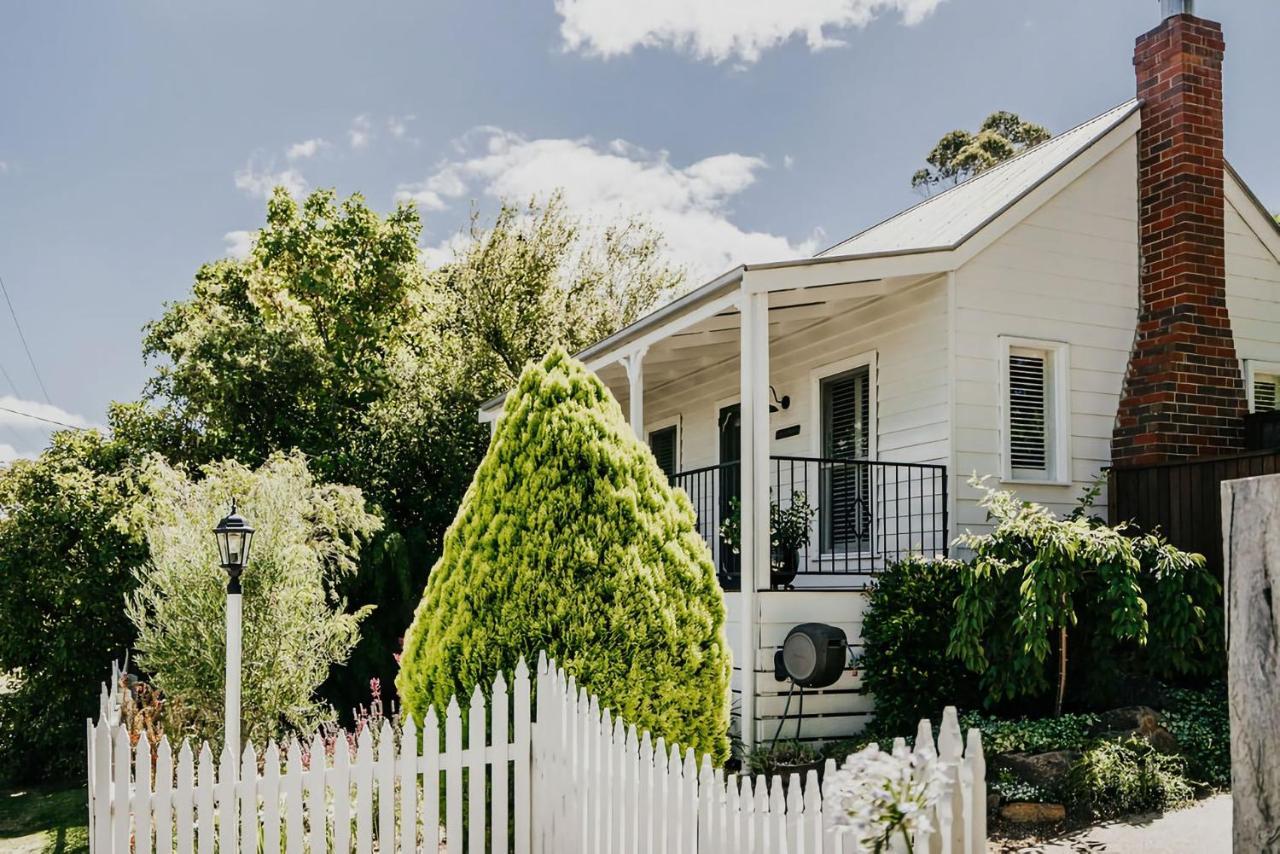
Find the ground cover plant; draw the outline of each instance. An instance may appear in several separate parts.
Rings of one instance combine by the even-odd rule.
[[[1189,803],[1193,796],[1193,789],[1186,777],[1186,760],[1181,756],[1161,753],[1141,738],[1104,740],[1089,748],[1070,770],[1065,787],[1067,805],[1075,814],[1097,819],[1102,819],[1145,812],[1170,810]]]
[[[0,789],[0,850],[22,854],[42,854],[49,851],[58,854],[87,854],[89,847],[86,804],[87,792],[83,787],[66,788],[32,787],[8,790]]]
[[[442,710],[452,696],[468,697],[477,685],[487,688],[498,672],[511,673],[521,656],[531,663],[542,649],[627,722],[722,762],[728,755],[729,650],[724,635],[725,610],[711,555],[696,530],[693,510],[683,492],[672,489],[649,449],[638,440],[606,386],[579,363],[557,348],[540,363],[529,366],[508,399],[491,444],[445,538],[444,554],[434,567],[406,639],[397,683],[404,711],[420,721],[430,704]]]

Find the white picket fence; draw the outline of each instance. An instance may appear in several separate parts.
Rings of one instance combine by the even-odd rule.
[[[225,750],[216,764],[207,742],[197,752],[184,740],[175,760],[167,738],[153,755],[145,734],[132,745],[113,692],[104,692],[99,722],[88,722],[90,847],[93,854],[202,854],[336,852],[514,852],[518,854],[843,854],[856,851],[854,842],[823,813],[819,773],[770,780],[725,774],[694,754],[628,726],[543,658],[538,664],[536,720],[532,713],[530,675],[521,661],[510,692],[502,674],[495,680],[489,702],[477,688],[465,721],[455,697],[441,723],[431,709],[420,732],[408,719],[398,741],[387,723],[376,740],[366,728],[351,746],[344,733],[330,756],[318,734],[305,763],[303,746],[269,744],[260,756],[250,744],[238,760]],[[935,750],[931,727],[922,721],[915,746],[940,762],[948,781],[932,821],[937,831],[917,837],[915,852],[980,854],[986,850],[986,771],[978,732],[971,729],[965,750],[954,710],[947,710]]]

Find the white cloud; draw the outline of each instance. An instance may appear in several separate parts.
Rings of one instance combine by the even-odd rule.
[[[251,157],[247,165],[234,174],[235,187],[253,196],[268,198],[276,186],[283,186],[291,196],[298,198],[306,192],[307,182],[301,173],[293,167],[275,171],[273,162],[263,165],[259,163],[256,157]]]
[[[795,162],[793,157],[789,155],[784,155],[783,162],[784,169],[791,170],[794,168]]]
[[[9,164],[5,161],[0,161],[0,175],[7,174],[10,170]]]
[[[577,214],[599,221],[639,214],[665,234],[671,260],[686,266],[695,279],[717,274],[739,263],[790,258],[812,253],[812,241],[793,243],[783,236],[744,229],[731,220],[730,200],[750,187],[767,164],[760,158],[734,153],[714,155],[682,167],[672,164],[666,152],[651,152],[620,139],[602,146],[589,139],[527,139],[500,128],[478,128],[459,141],[460,159],[445,162],[424,181],[399,187],[398,199],[412,199],[429,210],[441,210],[465,196],[522,201],[562,189],[566,205]],[[449,242],[423,253],[428,264],[450,257]]]
[[[67,425],[74,427],[105,429],[82,416],[50,404],[22,399],[12,395],[0,396],[0,434],[8,441],[0,442],[0,466],[19,459],[36,457],[48,444],[51,434]],[[28,417],[17,413],[26,413],[37,418]]]
[[[99,426],[80,415],[69,412],[55,405],[26,400],[10,395],[0,396],[0,426],[11,427],[19,429],[42,429],[51,427],[56,429],[57,425],[46,423],[50,421],[66,426],[87,428]],[[18,414],[20,412],[36,418],[31,418]]]
[[[328,147],[329,143],[325,140],[321,138],[313,138],[301,142],[295,143],[287,149],[286,156],[289,160],[305,159],[313,157],[323,149]]]
[[[416,116],[413,113],[400,116],[391,116],[387,118],[386,125],[388,133],[395,139],[404,139],[408,131],[408,123],[415,120]]]
[[[372,124],[368,116],[363,114],[355,117],[348,132],[349,143],[352,149],[362,149],[368,146],[372,139]]]
[[[224,240],[227,256],[234,259],[242,260],[248,257],[258,232],[243,230],[237,230],[225,233]]]
[[[567,49],[607,58],[628,53],[638,47],[663,47],[685,52],[699,59],[721,62],[734,57],[746,62],[755,62],[763,52],[800,35],[812,51],[844,44],[827,31],[866,26],[882,14],[897,13],[904,25],[918,24],[944,0],[642,0],[555,0],[556,12],[562,17],[561,34]]]

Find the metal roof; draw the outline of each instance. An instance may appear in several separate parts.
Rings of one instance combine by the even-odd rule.
[[[817,257],[890,252],[910,252],[957,247],[991,221],[1140,109],[1140,102],[1134,99],[1026,151],[968,181],[935,196],[820,253]]]

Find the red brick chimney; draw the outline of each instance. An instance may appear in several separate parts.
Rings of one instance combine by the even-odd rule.
[[[1113,464],[1120,466],[1226,454],[1243,449],[1243,421],[1247,404],[1226,304],[1225,227],[1222,65],[1225,45],[1219,24],[1190,15],[1191,0],[1162,0],[1171,13],[1160,26],[1138,39],[1135,56],[1142,123],[1138,136],[1141,271],[1137,328],[1112,441]]]

